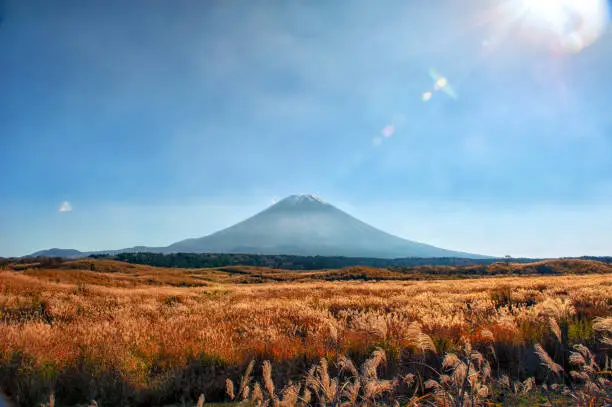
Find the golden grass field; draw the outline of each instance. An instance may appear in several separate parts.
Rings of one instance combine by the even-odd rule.
[[[280,389],[292,379],[284,394],[289,394],[309,369],[323,359],[330,374],[341,374],[345,355],[358,365],[373,355],[374,375],[379,382],[418,375],[415,391],[396,381],[393,390],[380,389],[379,398],[361,398],[363,405],[398,401],[402,406],[428,394],[441,394],[444,379],[434,377],[441,387],[423,384],[445,368],[455,372],[460,364],[448,362],[445,357],[471,358],[477,353],[482,355],[497,381],[522,381],[534,376],[538,384],[554,381],[559,385],[568,385],[573,345],[582,344],[591,349],[598,368],[592,379],[604,394],[595,400],[602,403],[611,393],[606,369],[612,345],[603,343],[612,328],[612,274],[607,264],[579,260],[547,263],[552,270],[561,270],[557,276],[501,276],[475,279],[413,280],[421,275],[363,268],[305,272],[233,267],[195,270],[165,269],[101,260],[83,260],[64,263],[51,268],[32,265],[6,266],[0,273],[0,386],[9,397],[23,405],[38,405],[53,394],[60,405],[74,405],[96,399],[100,405],[157,405],[196,402],[200,394],[213,401],[229,400],[227,377],[237,383],[251,360],[256,361],[250,389],[236,387],[236,393],[252,400],[256,380],[264,385],[267,368],[260,369],[262,361],[272,361],[269,379],[278,385],[272,393],[259,389],[268,403],[282,403]],[[461,405],[497,405],[505,396],[494,395],[492,386],[480,404],[461,398]],[[310,376],[322,388],[325,381],[320,363]],[[467,378],[478,367],[484,384],[483,363],[467,363]],[[438,399],[424,399],[411,405],[452,405]],[[493,265],[521,271],[532,265]],[[565,373],[551,373],[551,363],[557,363]],[[365,372],[362,380],[363,390],[369,377]],[[398,397],[406,392],[413,399]],[[296,398],[293,405],[306,404]],[[479,394],[474,384],[471,391]],[[551,358],[547,367],[544,358]]]

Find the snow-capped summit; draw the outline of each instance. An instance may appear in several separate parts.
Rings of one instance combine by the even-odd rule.
[[[310,194],[294,194],[296,195],[291,195],[277,202],[273,207],[278,207],[289,206],[298,208],[301,207],[311,206],[311,207],[324,205],[325,207],[330,205],[324,201],[320,198],[314,195]]]

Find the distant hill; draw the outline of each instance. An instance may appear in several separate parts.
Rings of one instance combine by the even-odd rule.
[[[261,212],[237,224],[207,236],[183,240],[165,247],[138,247],[116,250],[96,252],[83,252],[55,249],[34,253],[40,256],[54,256],[63,252],[72,258],[104,253],[113,254],[143,252],[168,253],[218,253],[278,255],[365,257],[389,259],[398,258],[461,258],[484,259],[489,257],[480,255],[449,250],[401,238],[372,227],[330,204],[312,195],[291,195]]]
[[[52,257],[73,258],[77,258],[84,257],[84,253],[77,250],[71,249],[67,249],[51,248],[53,249],[43,250],[31,254],[27,257]]]

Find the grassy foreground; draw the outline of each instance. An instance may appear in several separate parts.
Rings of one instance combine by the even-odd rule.
[[[73,405],[94,400],[101,406],[195,404],[202,393],[210,401],[246,400],[250,403],[295,404],[341,405],[395,403],[417,405],[495,405],[509,399],[519,403],[575,403],[581,396],[587,405],[603,405],[610,395],[609,364],[612,330],[612,276],[603,263],[580,261],[544,263],[548,276],[505,276],[457,280],[445,272],[445,280],[415,281],[436,276],[422,271],[410,273],[364,268],[302,272],[237,267],[193,270],[165,269],[99,260],[83,260],[42,267],[34,264],[0,270],[0,382],[1,390],[21,405],[38,405],[54,394],[57,405]],[[516,270],[537,270],[543,263],[515,266]],[[512,270],[512,264],[495,266]]]

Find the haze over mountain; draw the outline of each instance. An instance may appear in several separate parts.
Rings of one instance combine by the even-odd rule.
[[[403,239],[389,234],[360,221],[330,204],[312,195],[292,195],[250,218],[231,227],[201,238],[189,239],[171,245],[167,248],[172,252],[217,252],[240,253],[280,254],[394,258],[399,257],[469,257],[474,255],[442,249],[432,246]]]
[[[183,240],[165,247],[137,247],[126,249],[95,252],[116,254],[121,252],[206,253],[282,254],[311,256],[315,255],[330,256],[393,258],[410,257],[449,257],[482,258],[483,256],[444,249],[394,236],[367,224],[313,195],[291,195],[259,213],[237,224],[204,237]],[[35,253],[33,255],[75,257],[88,255],[93,253],[83,253],[70,249],[52,249]]]

